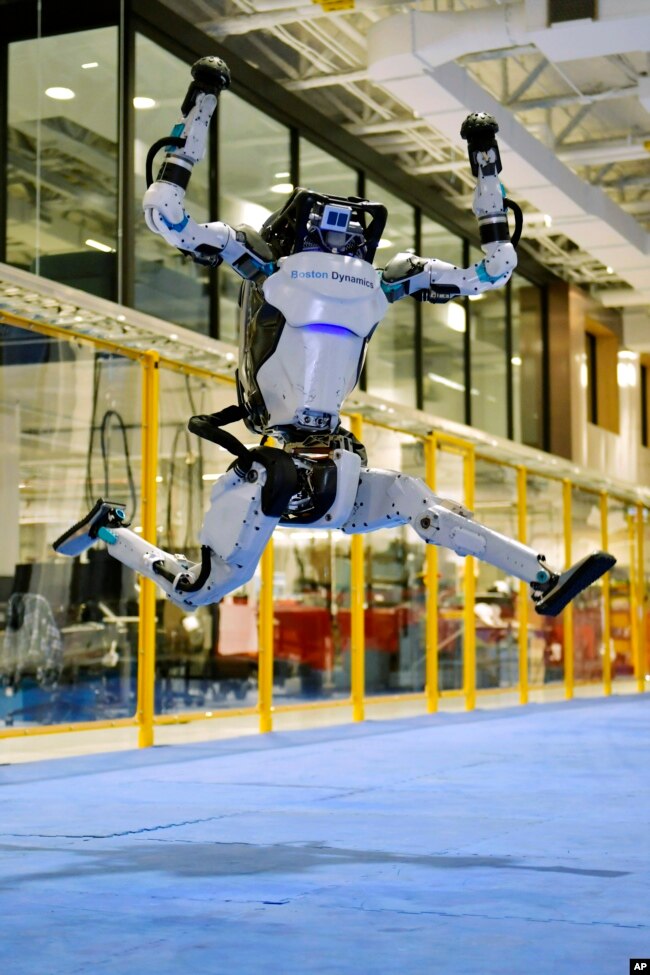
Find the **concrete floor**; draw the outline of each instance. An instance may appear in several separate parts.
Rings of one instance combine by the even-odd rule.
[[[2,975],[183,975],[197,972],[359,975],[455,973],[555,975],[628,973],[628,958],[650,956],[649,859],[650,776],[647,757],[650,727],[650,699],[646,695],[431,716],[306,730],[2,766],[0,924],[3,937]]]

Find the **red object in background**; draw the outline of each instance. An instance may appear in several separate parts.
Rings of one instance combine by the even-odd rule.
[[[400,631],[406,630],[413,615],[412,609],[407,606],[398,606],[383,608],[372,607],[366,610],[364,615],[365,623],[365,641],[367,650],[398,654],[400,645]],[[339,610],[338,617],[342,648],[349,651],[351,625],[350,620],[351,614],[349,609]]]
[[[290,600],[278,600],[274,607],[274,656],[276,660],[285,660],[298,664],[302,664],[319,671],[330,671],[333,666],[333,639],[331,617],[327,608],[306,606]]]

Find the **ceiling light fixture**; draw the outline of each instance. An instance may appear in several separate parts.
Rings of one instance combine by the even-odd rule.
[[[115,253],[115,248],[103,243],[93,239],[86,239],[85,242],[86,246],[93,248],[105,253]]]
[[[294,187],[292,183],[286,183],[282,182],[276,184],[271,187],[271,192],[280,194],[289,193],[293,191]]]
[[[157,103],[153,98],[146,96],[135,96],[133,99],[133,106],[137,109],[144,110],[151,109],[155,107]]]
[[[69,100],[75,98],[75,92],[66,87],[55,87],[46,88],[45,92],[46,96],[56,100]]]
[[[91,62],[83,63],[81,66],[82,69],[91,69],[95,68],[99,66],[99,62],[93,61]]]

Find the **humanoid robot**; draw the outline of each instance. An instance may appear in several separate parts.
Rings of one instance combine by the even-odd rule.
[[[505,286],[516,266],[522,212],[503,197],[496,120],[482,112],[468,116],[461,131],[477,181],[473,204],[485,258],[466,269],[438,260],[401,252],[380,271],[371,265],[388,215],[382,204],[354,197],[338,198],[299,187],[258,232],[247,226],[231,227],[221,221],[199,224],[185,211],[184,197],[194,165],[204,157],[210,122],[220,94],[231,83],[227,65],[216,57],[196,61],[178,124],[149,150],[143,208],[148,228],[197,262],[214,267],[226,262],[242,279],[238,404],[216,414],[190,418],[189,430],[233,452],[234,462],[215,484],[200,533],[201,561],[193,565],[181,555],[167,553],[128,528],[122,506],[100,499],[84,518],[53,543],[57,553],[74,557],[101,540],[114,558],[157,583],[171,601],[187,610],[217,601],[250,579],[275,526],[339,529],[350,535],[408,523],[425,542],[447,547],[462,556],[472,555],[528,583],[537,613],[556,616],[570,600],[610,568],[616,560],[606,552],[594,552],[561,574],[551,569],[541,554],[478,523],[461,504],[436,496],[422,480],[393,471],[368,467],[364,446],[341,425],[340,414],[345,399],[358,383],[368,343],[390,303],[407,298],[436,303]],[[262,441],[250,450],[222,427],[240,418]],[[164,146],[167,156],[154,181],[152,167],[154,156]],[[511,241],[506,206],[515,209],[516,231]]]

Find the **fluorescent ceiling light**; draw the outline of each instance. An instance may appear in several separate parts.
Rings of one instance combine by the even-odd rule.
[[[109,253],[115,253],[115,248],[101,242],[97,241],[93,239],[86,239],[85,244],[89,247],[96,249],[102,252]]]
[[[393,246],[392,240],[381,237],[376,249],[382,249]]]
[[[429,379],[436,383],[440,384],[457,391],[464,392],[465,390],[465,386],[456,382],[434,373],[430,372],[427,374]]]
[[[517,366],[521,366],[522,364],[522,360],[520,356],[515,355],[511,357],[511,361],[512,365]]]
[[[49,97],[56,100],[69,100],[75,98],[75,92],[66,87],[51,87],[45,90],[45,94]]]
[[[484,293],[479,293],[481,294],[477,294],[469,295],[468,297],[470,301],[476,301],[480,300],[484,298]]]
[[[280,171],[282,172],[277,172],[274,174],[275,178],[279,179],[288,178],[291,174],[287,171]]]
[[[271,187],[271,192],[282,194],[292,192],[294,188],[292,183],[277,183]]]
[[[456,332],[460,333],[464,333],[466,329],[466,321],[465,310],[463,306],[454,302],[449,302],[446,306],[446,323],[447,327]]]
[[[137,109],[143,110],[150,109],[155,107],[157,103],[153,98],[145,96],[135,96],[133,99],[133,106]]]
[[[92,69],[98,67],[98,62],[94,61],[90,62],[88,62],[81,65],[82,69]]]

